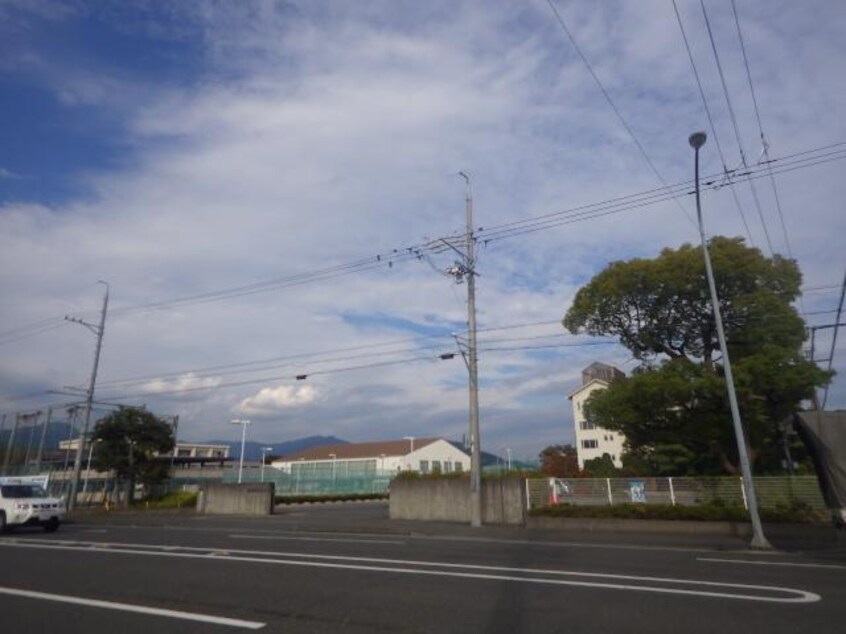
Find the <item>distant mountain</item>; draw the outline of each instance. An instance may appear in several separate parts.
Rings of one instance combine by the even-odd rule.
[[[266,454],[278,457],[294,453],[317,446],[336,444],[345,444],[349,442],[333,436],[311,436],[284,442],[270,443],[264,443],[252,441],[246,441],[244,451],[244,459],[248,461],[260,461],[263,447],[272,447]],[[230,457],[237,459],[240,457],[241,445],[240,441],[220,440],[198,441],[209,444],[229,445],[230,449]]]

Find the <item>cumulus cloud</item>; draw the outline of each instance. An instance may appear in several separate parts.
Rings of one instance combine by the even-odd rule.
[[[238,413],[250,415],[272,414],[283,410],[310,404],[318,398],[318,391],[312,385],[296,386],[281,385],[273,388],[262,388],[258,393],[243,400],[235,408]]]
[[[188,373],[172,379],[155,379],[143,384],[140,391],[145,391],[153,394],[188,393],[215,387],[220,384],[221,379],[216,377],[199,377],[192,373]]]

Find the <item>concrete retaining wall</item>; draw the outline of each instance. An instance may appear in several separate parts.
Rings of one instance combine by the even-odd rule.
[[[389,509],[390,519],[430,520],[435,521],[470,522],[470,499],[469,480],[465,478],[422,478],[413,480],[396,479],[391,484]],[[524,482],[516,477],[502,480],[482,480],[482,511],[483,523],[522,525],[525,520],[526,499]]]
[[[220,483],[209,483],[204,485],[198,497],[197,506],[197,513],[214,514],[262,515],[273,514],[274,498],[274,483],[269,483],[246,483],[242,484]]]

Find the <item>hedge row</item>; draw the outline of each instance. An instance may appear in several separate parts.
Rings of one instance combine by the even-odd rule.
[[[307,503],[356,501],[377,500],[388,500],[388,493],[373,493],[371,494],[345,494],[311,495],[275,496],[275,504],[296,504]]]

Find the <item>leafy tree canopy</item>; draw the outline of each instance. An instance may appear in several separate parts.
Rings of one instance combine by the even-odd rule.
[[[714,319],[710,302],[701,248],[686,244],[677,249],[664,249],[657,258],[612,263],[579,291],[563,322],[570,331],[617,337],[641,364],[630,377],[612,383],[608,390],[598,391],[589,400],[586,413],[588,420],[601,427],[622,432],[626,436],[629,460],[651,465],[651,471],[662,474],[736,472],[737,455]],[[830,380],[830,376],[802,356],[801,346],[805,338],[804,323],[790,303],[798,297],[802,277],[795,263],[778,256],[766,259],[759,250],[745,246],[741,238],[714,237],[710,243],[717,288],[742,416],[752,460],[768,454],[767,464],[779,463],[772,455],[782,445],[779,423],[798,409],[801,401],[812,397],[815,388]]]
[[[171,451],[175,444],[172,428],[168,423],[148,411],[136,408],[123,408],[113,412],[98,422],[93,430],[94,455],[97,466],[107,470],[113,470],[118,478],[132,483],[138,480],[150,486],[167,478],[169,465],[165,462],[155,460],[153,456]]]
[[[647,361],[662,356],[672,359],[703,360],[710,365],[719,349],[701,249],[686,243],[676,250],[665,248],[657,258],[613,262],[579,291],[563,322],[567,330],[602,336],[617,336],[637,359]],[[732,360],[751,353],[768,343],[797,349],[805,339],[804,323],[790,304],[799,296],[801,275],[794,262],[777,255],[769,260],[757,249],[746,247],[741,238],[714,237],[710,243],[716,286]]]
[[[580,477],[581,473],[578,465],[577,450],[571,445],[557,445],[549,446],[542,450],[539,455],[540,469],[543,473],[552,477],[565,478],[571,478]]]

